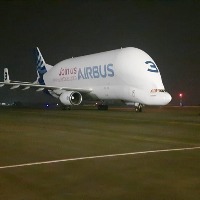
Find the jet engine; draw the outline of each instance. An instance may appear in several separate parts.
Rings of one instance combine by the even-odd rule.
[[[67,92],[63,92],[60,96],[59,98],[62,104],[65,105],[79,105],[82,101],[82,96],[79,92],[69,91],[65,91]]]

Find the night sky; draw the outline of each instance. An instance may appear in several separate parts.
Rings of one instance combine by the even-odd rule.
[[[178,93],[183,92],[183,105],[200,105],[200,1],[196,0],[181,1],[166,0],[158,1],[154,0],[150,1],[116,0],[79,0],[63,1],[53,1],[0,1],[0,22],[1,26],[0,35],[0,71],[2,75],[0,80],[3,81],[3,68],[8,67],[11,80],[28,81],[36,81],[36,76],[35,63],[33,51],[36,46],[38,46],[47,64],[54,65],[60,61],[74,56],[75,57],[125,47],[136,47],[142,49],[152,57],[160,70],[165,89],[171,94],[173,99],[170,105],[178,105],[179,101]],[[0,102],[6,101],[41,102],[53,99],[44,94],[31,91],[11,90],[7,88],[0,88]]]

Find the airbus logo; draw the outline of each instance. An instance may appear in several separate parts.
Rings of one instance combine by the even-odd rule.
[[[90,67],[79,68],[78,73],[78,80],[83,79],[87,79],[100,78],[113,77],[114,75],[114,73],[113,64],[110,64],[106,65],[106,63],[103,67],[102,65]]]

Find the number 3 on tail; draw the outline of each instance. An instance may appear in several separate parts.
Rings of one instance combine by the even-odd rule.
[[[4,80],[7,80],[8,76],[6,71],[4,74]]]

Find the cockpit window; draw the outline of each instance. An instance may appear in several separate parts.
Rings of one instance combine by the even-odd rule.
[[[166,92],[166,90],[164,89],[153,89],[152,88],[151,93],[162,92]]]

